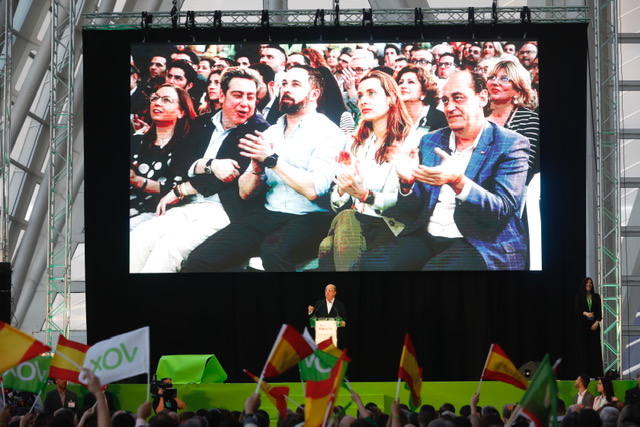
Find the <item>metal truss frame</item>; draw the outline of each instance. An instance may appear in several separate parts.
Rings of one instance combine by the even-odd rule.
[[[73,151],[74,87],[74,53],[76,14],[76,0],[51,0],[51,44],[49,121],[50,119],[49,160],[49,185],[47,269],[48,286],[47,294],[46,340],[49,345],[54,344],[58,334],[68,335],[70,324],[71,262],[72,206]],[[56,317],[62,312],[62,323],[57,322]]]
[[[4,1],[4,27],[2,31],[0,43],[0,78],[2,86],[1,90],[2,96],[2,115],[0,125],[0,179],[1,183],[0,210],[0,261],[5,262],[9,262],[10,258],[9,251],[9,219],[10,215],[9,196],[10,164],[11,130],[11,106],[12,72],[13,18],[12,1]]]
[[[269,25],[275,27],[318,25],[320,14],[326,22],[347,26],[363,26],[363,15],[369,11],[373,25],[381,26],[402,25],[416,22],[417,10],[411,9],[377,9],[373,10],[359,9],[320,9],[316,10],[300,10],[268,11],[268,15],[271,19]],[[221,25],[227,27],[240,27],[250,25],[262,25],[266,11],[250,10],[248,11],[192,11],[173,14],[169,12],[159,12],[149,13],[154,17],[146,28],[173,28],[184,16],[186,25],[189,19],[199,27]],[[531,22],[543,23],[589,22],[589,7],[534,7],[529,9]],[[140,28],[141,13],[84,13],[84,28],[99,29],[131,29]],[[430,8],[420,10],[421,22],[425,25],[469,24],[469,8]],[[475,24],[508,23],[521,23],[523,8],[515,7],[495,8],[473,8]]]
[[[604,371],[622,372],[622,338],[621,267],[620,263],[621,245],[620,152],[618,99],[619,94],[618,53],[618,17],[617,0],[594,0],[593,15],[593,29],[595,61],[595,111],[596,173],[596,198],[597,206],[596,219],[598,279],[603,307],[603,320],[601,330]]]

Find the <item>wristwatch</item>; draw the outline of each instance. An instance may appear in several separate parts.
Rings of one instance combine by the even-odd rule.
[[[206,162],[204,170],[206,174],[211,174],[213,173],[211,167],[212,163],[214,159],[210,159]]]
[[[373,205],[375,202],[375,195],[373,191],[369,190],[368,194],[364,201],[365,204]]]
[[[274,153],[274,154],[271,155],[265,158],[265,160],[263,162],[263,166],[268,168],[272,168],[276,166],[278,159],[278,155]]]

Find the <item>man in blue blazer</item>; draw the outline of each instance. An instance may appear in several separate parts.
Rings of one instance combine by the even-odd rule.
[[[385,268],[396,270],[431,269],[500,270],[520,270],[526,268],[527,248],[525,230],[521,217],[525,193],[525,182],[528,169],[529,143],[526,137],[487,121],[483,110],[488,101],[486,83],[480,75],[464,70],[451,75],[443,89],[443,101],[448,127],[424,135],[417,151],[400,157],[396,165],[402,186],[397,205],[385,212],[385,216],[391,215],[408,225],[398,238],[397,245],[387,253]]]

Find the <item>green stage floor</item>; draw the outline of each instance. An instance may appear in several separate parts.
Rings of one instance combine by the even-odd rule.
[[[219,384],[199,384],[177,385],[178,395],[187,405],[187,410],[197,410],[203,408],[225,408],[231,410],[242,410],[244,398],[255,391],[256,383],[223,383]],[[422,404],[431,404],[437,409],[445,402],[452,403],[458,412],[460,407],[469,403],[470,398],[477,389],[478,382],[424,382],[422,389]],[[390,405],[395,395],[396,382],[350,382],[351,386],[361,395],[363,402],[375,402],[385,413],[390,413]],[[480,406],[494,405],[500,412],[503,404],[517,402],[525,392],[505,383],[489,381],[482,382]],[[146,384],[113,384],[107,389],[115,395],[119,408],[135,412],[138,405],[146,399]],[[560,397],[569,407],[576,392],[573,381],[558,381]],[[304,385],[300,383],[269,383],[275,386],[290,386],[290,399],[300,404],[304,403]],[[623,401],[626,390],[635,386],[635,381],[614,381],[615,394]],[[262,408],[268,412],[273,419],[277,418],[277,412],[267,397],[262,396]],[[345,405],[349,402],[350,396],[346,389],[340,388],[338,404]],[[401,403],[408,403],[409,392],[402,386],[400,390]],[[69,387],[83,396],[87,390],[77,385],[70,385]],[[596,381],[591,381],[589,388],[595,396]],[[353,415],[358,411],[353,404],[346,413]],[[289,409],[295,409],[295,404],[290,402]]]

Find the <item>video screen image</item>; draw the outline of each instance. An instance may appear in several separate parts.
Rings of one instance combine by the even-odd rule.
[[[129,273],[375,271],[541,270],[539,78],[537,41],[494,41],[267,44],[135,44],[131,46],[130,100]]]

